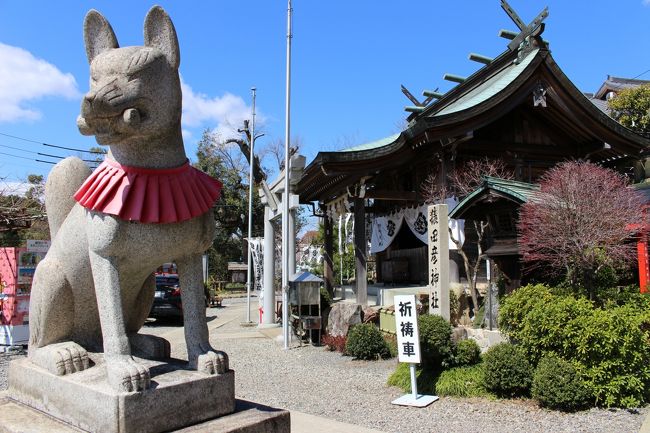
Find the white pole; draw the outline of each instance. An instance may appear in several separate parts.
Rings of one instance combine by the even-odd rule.
[[[252,272],[252,250],[251,246],[252,232],[252,226],[253,216],[252,212],[253,192],[254,145],[255,139],[255,108],[256,88],[252,86],[252,116],[250,141],[249,170],[249,192],[248,215],[248,243],[247,276],[247,300],[246,323],[251,323],[250,306]]]
[[[275,324],[276,318],[275,306],[276,304],[274,284],[275,264],[275,256],[274,258],[275,248],[274,237],[275,231],[273,225],[270,220],[271,210],[269,206],[265,206],[264,227],[264,270],[263,301],[263,319],[262,321],[264,325],[270,325]]]
[[[413,398],[415,401],[417,398],[417,389],[416,368],[416,364],[412,363],[410,363],[410,369],[411,387]]]
[[[290,184],[289,180],[290,168],[289,147],[290,149],[290,95],[291,73],[291,42],[292,34],[291,30],[292,20],[292,9],[291,0],[288,0],[287,17],[287,35],[286,58],[286,94],[285,117],[285,158],[284,181],[284,194],[282,202],[283,207],[282,214],[282,317],[284,348],[285,350],[289,348],[289,311],[288,307],[289,263],[289,212]]]

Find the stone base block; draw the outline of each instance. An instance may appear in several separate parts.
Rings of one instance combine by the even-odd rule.
[[[151,388],[142,392],[132,393],[118,393],[108,386],[106,379],[106,369],[101,355],[92,354],[91,358],[95,365],[84,371],[64,376],[56,376],[35,365],[28,359],[13,361],[10,366],[8,395],[11,399],[36,409],[82,430],[94,432],[118,433],[152,433],[179,429],[234,412],[235,408],[234,387],[234,374],[232,370],[220,375],[207,375],[188,369],[186,362],[172,359],[165,362],[140,359],[138,361],[149,368],[151,376]]]
[[[290,433],[290,413],[285,410],[276,409],[242,400],[236,400],[236,408],[234,413],[174,431],[178,433]],[[21,403],[2,396],[7,393],[0,393],[0,433],[87,433],[87,432],[56,419]]]

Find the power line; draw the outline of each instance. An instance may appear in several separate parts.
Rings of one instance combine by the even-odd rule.
[[[650,69],[649,69],[645,71],[632,78],[633,79],[635,79],[649,72],[650,72]]]
[[[35,152],[19,148],[6,145],[0,144],[0,147],[8,148],[10,149],[19,151],[33,154],[37,154],[39,153]]]
[[[106,152],[82,150],[80,149],[66,147],[49,144],[45,143],[40,143],[46,146],[62,149],[75,151],[87,153],[96,154],[102,154],[102,155],[106,154]]]
[[[59,146],[42,142],[21,137],[0,132],[0,135],[3,136],[15,139],[42,145],[52,147],[68,150],[94,154],[104,154],[107,152],[101,151],[86,150]]]
[[[61,156],[43,153],[37,152],[37,155],[55,158],[62,159],[68,158],[65,156]],[[90,160],[82,159],[82,161],[87,162],[93,163],[97,163],[99,161],[94,160]]]
[[[28,160],[32,161],[35,159],[31,158],[14,155],[7,153],[3,152],[0,152],[0,154],[12,157]]]

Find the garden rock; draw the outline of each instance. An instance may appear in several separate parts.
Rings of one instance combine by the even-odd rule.
[[[327,334],[333,336],[346,336],[350,327],[350,326],[361,323],[362,306],[360,304],[346,303],[339,302],[333,305],[329,313],[327,329]]]

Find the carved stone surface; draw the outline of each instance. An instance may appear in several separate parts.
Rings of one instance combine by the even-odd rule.
[[[236,400],[235,411],[231,414],[201,422],[185,428],[172,431],[179,433],[290,433],[290,412],[277,409],[242,400]],[[80,429],[62,421],[55,419],[40,411],[5,397],[0,391],[0,410],[2,414],[2,421],[0,425],[0,433],[26,433],[26,425],[30,432],[65,433],[84,433],[88,431]]]
[[[48,179],[46,194],[48,216],[51,223],[52,247],[35,272],[30,309],[30,361],[56,375],[73,375],[92,367],[88,360],[88,351],[104,352],[108,383],[117,392],[143,391],[150,387],[150,371],[130,355],[136,353],[147,358],[164,358],[169,356],[169,344],[164,339],[137,334],[150,311],[154,292],[153,273],[162,263],[176,261],[179,270],[189,364],[194,369],[207,374],[222,374],[228,371],[227,355],[210,347],[205,316],[201,255],[212,243],[214,228],[212,209],[196,217],[163,224],[143,223],[122,219],[111,212],[86,209],[72,200],[71,196],[89,175],[80,159],[66,159],[53,169]],[[91,10],[84,20],[84,37],[91,74],[91,89],[83,98],[78,125],[84,135],[95,135],[97,142],[110,147],[107,158],[115,167],[135,167],[153,172],[184,166],[187,161],[181,134],[181,91],[178,70],[180,58],[176,33],[170,18],[161,7],[153,7],[146,16],[144,26],[145,46],[119,48],[117,39],[109,23],[99,12]],[[141,198],[140,206],[152,208],[153,204]],[[122,179],[135,185],[134,176]],[[165,203],[173,208],[178,197],[174,195],[174,201]]]
[[[361,323],[362,306],[360,304],[356,304],[340,302],[332,305],[328,318],[327,327],[327,334],[333,336],[346,336],[350,327],[350,326]]]
[[[234,385],[234,371],[218,375],[206,375],[187,368],[186,362],[176,360],[165,362],[136,359],[151,372],[151,388],[143,392],[131,393],[114,391],[106,382],[106,366],[100,354],[90,354],[95,366],[79,373],[62,376],[55,375],[35,365],[27,359],[11,362],[9,384],[11,398],[50,415],[83,430],[95,432],[118,433],[150,433],[172,430],[231,413],[235,410]]]
[[[218,195],[220,183],[188,165],[181,134],[181,93],[178,69],[180,61],[179,48],[174,26],[165,11],[156,5],[147,13],[144,26],[145,46],[120,48],[110,24],[98,11],[90,10],[84,21],[84,36],[91,77],[90,91],[84,96],[77,124],[83,135],[94,135],[99,144],[110,146],[104,162],[92,176],[79,158],[67,158],[52,169],[46,187],[46,203],[53,245],[35,271],[30,302],[30,337],[28,358],[11,364],[8,397],[22,405],[0,400],[3,413],[0,431],[77,431],[139,433],[168,431],[215,422],[217,427],[190,431],[289,432],[289,412],[274,410],[243,409],[229,417],[235,411],[234,372],[229,369],[227,355],[210,347],[202,277],[202,253],[213,243],[215,223],[212,206]],[[170,343],[163,338],[138,333],[151,309],[155,288],[154,271],[166,262],[175,262],[179,272],[188,362],[170,359]],[[31,429],[32,423],[23,423],[31,413],[48,427]]]

